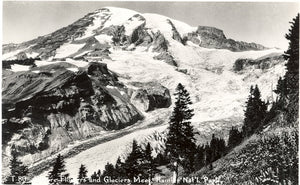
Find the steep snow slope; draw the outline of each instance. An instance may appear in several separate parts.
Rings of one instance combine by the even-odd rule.
[[[196,31],[197,27],[193,27],[183,22],[176,20],[170,18],[162,15],[149,13],[142,14],[142,16],[147,20],[146,23],[146,28],[149,28],[153,30],[154,31],[158,30],[162,32],[166,38],[167,37],[170,38],[172,33],[172,28],[170,24],[168,22],[170,19],[175,26],[178,32],[182,35]]]
[[[132,51],[114,50],[111,55],[112,61],[106,60],[102,61],[107,63],[109,68],[125,77],[122,82],[126,83],[132,81],[140,81],[144,82],[151,81],[157,81],[167,87],[173,92],[177,84],[181,83],[185,85],[191,94],[194,105],[194,109],[196,110],[195,121],[204,121],[230,117],[236,115],[242,115],[242,106],[247,97],[250,85],[257,84],[261,87],[263,98],[272,98],[271,87],[284,72],[283,63],[268,70],[263,73],[258,71],[257,78],[254,72],[243,74],[241,75],[231,71],[234,61],[239,58],[257,58],[275,51],[273,50],[251,52],[239,52],[237,53],[224,50],[209,50],[200,48],[199,50],[183,47],[186,50],[174,52],[174,54],[177,54],[180,62],[180,67],[187,70],[187,74],[176,71],[174,66],[152,59],[153,52],[142,52]],[[179,55],[181,53],[189,53],[186,55]],[[220,69],[220,72],[215,72]]]

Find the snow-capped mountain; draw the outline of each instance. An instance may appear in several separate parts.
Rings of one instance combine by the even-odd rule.
[[[193,27],[185,23],[158,14],[142,13],[122,8],[106,7],[92,12],[75,22],[50,34],[19,44],[4,45],[2,58],[3,62],[3,111],[5,138],[4,153],[8,155],[12,147],[18,149],[24,163],[31,165],[32,175],[37,175],[49,168],[45,164],[53,159],[52,154],[59,152],[68,157],[66,166],[72,177],[76,179],[77,171],[81,163],[85,164],[90,172],[103,168],[106,162],[115,162],[118,156],[125,154],[134,137],[141,143],[151,141],[159,151],[163,137],[172,108],[173,93],[178,83],[182,83],[188,90],[192,98],[195,115],[191,123],[199,130],[198,143],[205,143],[212,133],[226,137],[231,126],[241,126],[244,106],[251,85],[258,85],[265,100],[273,101],[275,97],[271,89],[275,89],[278,78],[284,74],[284,60],[282,56],[283,51],[273,48],[267,48],[259,44],[236,41],[227,38],[221,29],[203,26]],[[45,173],[35,178],[33,182],[39,181],[45,177]],[[19,128],[15,131],[6,125],[16,124]],[[30,62],[28,58],[36,58]],[[4,169],[7,167],[4,161]]]

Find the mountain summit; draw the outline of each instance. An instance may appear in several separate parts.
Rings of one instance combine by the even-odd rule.
[[[3,46],[3,59],[23,59],[27,57],[47,59],[49,58],[58,59],[70,57],[73,58],[87,56],[103,55],[104,48],[108,48],[114,45],[122,45],[123,48],[132,49],[137,46],[152,47],[152,51],[168,51],[169,42],[174,40],[183,45],[194,45],[206,48],[227,49],[234,51],[261,50],[266,49],[264,46],[258,44],[235,41],[231,39],[227,39],[222,30],[212,27],[202,26],[196,27],[192,27],[184,23],[161,15],[145,13],[143,14],[127,9],[110,7],[106,7],[95,11],[86,15],[82,18],[71,24],[50,34],[19,44],[9,44]],[[173,57],[169,54],[164,54],[160,57],[168,58]]]

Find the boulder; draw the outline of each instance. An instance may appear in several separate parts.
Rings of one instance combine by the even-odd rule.
[[[148,82],[150,83],[135,83],[131,84],[138,88],[138,89],[134,90],[132,94],[130,99],[132,104],[140,110],[146,112],[151,111],[158,108],[166,108],[170,106],[171,104],[171,97],[168,89],[160,84],[158,83],[152,82]]]
[[[19,60],[23,60],[27,59],[27,56],[25,52],[21,52],[16,55],[18,61]]]

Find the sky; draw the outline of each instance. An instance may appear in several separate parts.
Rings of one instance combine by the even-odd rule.
[[[131,9],[141,13],[155,13],[167,16],[184,22],[192,26],[212,26],[223,30],[227,38],[231,38],[235,40],[258,43],[268,47],[278,47],[285,50],[288,46],[288,42],[284,36],[290,27],[290,22],[296,15],[299,11],[299,2],[254,2],[250,3],[242,2],[182,2],[175,1],[161,2],[149,1],[145,2],[139,1],[111,1],[107,2],[103,1],[17,1],[3,1],[2,28],[2,43],[18,43],[36,38],[36,37],[48,34],[60,28],[67,26],[88,13],[105,6],[111,6]]]

